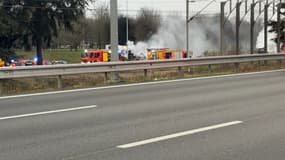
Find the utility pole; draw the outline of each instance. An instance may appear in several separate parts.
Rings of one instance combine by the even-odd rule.
[[[250,54],[253,54],[254,52],[254,38],[253,40],[254,36],[254,32],[255,20],[255,11],[254,11],[256,3],[252,3],[254,4],[251,4],[250,24]]]
[[[225,10],[225,6],[226,2],[221,2],[221,8],[220,23],[220,55],[224,55],[224,31],[225,25],[224,27],[225,23],[225,12],[224,14]]]
[[[110,0],[110,10],[111,8],[110,16],[111,32],[111,51],[112,49],[111,61],[118,61],[118,30],[118,15],[117,0]]]
[[[267,29],[268,31],[268,9],[269,5],[268,4],[268,0],[266,0],[266,3],[264,7],[264,52],[267,53],[268,51],[268,47],[266,46],[268,46],[267,42],[268,36]]]
[[[187,59],[189,56],[189,0],[186,0],[186,47]]]
[[[281,34],[281,25],[280,10],[280,5],[278,5],[277,8],[277,52],[280,53],[280,42],[281,44],[280,40],[281,42],[281,36],[280,38]]]
[[[126,13],[127,11],[126,18],[126,41],[127,51],[126,51],[128,55],[128,49],[129,51],[128,47],[128,43],[129,31],[129,25],[128,27],[129,24],[128,19],[129,21],[128,14],[128,0],[126,0]]]
[[[118,55],[118,9],[117,0],[110,0],[110,15],[111,33],[111,61],[117,61],[119,60]],[[114,82],[118,81],[119,78],[118,73],[114,72],[112,72],[111,75],[111,81]]]
[[[282,47],[283,48],[279,47],[280,48],[280,52],[283,52],[283,50],[285,42],[285,35],[284,28],[283,19],[281,22],[281,18],[279,24],[281,28],[280,29],[280,44],[281,42],[281,31],[283,34],[283,38]],[[279,6],[280,8],[279,9],[280,13],[279,14],[281,14],[281,11],[282,3],[284,3],[284,0],[280,0],[279,2]],[[279,16],[280,19],[280,15]],[[282,32],[281,30],[282,28]]]
[[[237,2],[236,7],[236,54],[239,55],[240,53],[240,44],[239,46],[240,39],[239,35],[240,31],[239,28],[240,30],[240,10],[241,2]]]

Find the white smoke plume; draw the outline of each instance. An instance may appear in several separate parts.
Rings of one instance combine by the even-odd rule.
[[[164,19],[157,33],[152,36],[147,42],[139,42],[135,45],[129,48],[137,55],[142,55],[146,56],[146,52],[147,48],[161,48],[182,49],[186,49],[186,25],[185,21],[182,17],[174,16],[170,16]],[[193,53],[193,57],[203,56],[207,52],[214,52],[218,53],[220,45],[220,20],[218,15],[214,16],[204,17],[199,17],[190,22],[189,31],[190,32],[189,37],[189,48]],[[223,49],[229,54],[234,54],[235,48],[235,27],[234,22],[228,21],[225,26],[224,43],[225,48]],[[240,49],[242,53],[249,53],[250,45],[250,31],[249,22],[245,21],[240,25]],[[263,26],[262,26],[260,21],[257,21],[256,24],[254,41],[257,42],[257,36],[260,32]]]
[[[186,30],[185,26],[186,26],[185,20],[180,17],[176,16],[170,16],[163,20],[161,25],[157,33],[152,36],[147,42],[139,42],[135,45],[129,47],[136,55],[140,55],[141,53],[146,54],[146,48],[161,48],[182,49],[186,49]],[[207,23],[199,21],[200,20],[195,20],[190,23],[189,32],[189,36],[190,40],[189,45],[190,50],[193,52],[194,56],[199,56],[203,55],[203,52],[211,50],[218,50],[217,42],[213,41],[219,37],[219,21],[211,20],[210,22],[208,18]]]
[[[272,33],[268,31],[272,28],[270,27],[268,27],[267,34],[268,32],[267,38],[268,52],[271,53],[277,53],[277,46],[275,42],[273,40],[276,36],[277,38],[277,34],[273,32]],[[257,39],[256,48],[264,48],[264,27],[258,35]],[[276,14],[272,16],[271,20],[277,21],[277,16]]]
[[[276,43],[271,39],[273,39],[277,36],[276,33],[272,33],[268,32],[267,44],[269,54],[270,53],[276,53],[277,51],[277,47]],[[258,35],[257,41],[256,48],[264,48],[264,27],[261,32]],[[269,28],[271,27],[269,27],[268,30],[270,30]]]

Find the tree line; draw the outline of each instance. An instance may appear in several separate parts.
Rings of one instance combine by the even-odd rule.
[[[105,45],[110,44],[110,21],[109,8],[105,6],[101,6],[96,10],[91,14],[93,14],[92,18],[86,18],[81,19],[79,23],[75,24],[73,31],[67,31],[61,28],[59,32],[60,36],[54,39],[53,48],[65,47],[76,50],[78,47],[83,46],[87,48],[105,48]],[[156,33],[159,27],[161,22],[161,18],[160,14],[156,11],[150,9],[142,8],[138,13],[137,17],[126,17],[126,15],[119,15],[118,19],[118,23],[119,45],[126,45],[127,41],[131,41],[135,42],[148,40],[152,35]],[[127,36],[127,29],[128,31],[128,39]]]

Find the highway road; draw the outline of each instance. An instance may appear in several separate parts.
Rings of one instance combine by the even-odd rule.
[[[270,72],[228,76],[220,76],[209,78],[186,79],[182,80],[144,84],[128,85],[116,87],[107,87],[57,93],[50,93],[0,98],[0,160],[7,160],[270,160],[285,159],[285,71]]]

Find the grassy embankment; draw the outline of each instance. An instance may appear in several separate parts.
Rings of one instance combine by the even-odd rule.
[[[68,62],[69,63],[80,63],[80,54],[82,51],[82,49],[78,49],[77,51],[71,51],[68,49],[47,49],[43,50],[43,58],[51,61],[56,60],[64,60]],[[28,59],[33,59],[33,58],[35,55],[36,51],[33,50],[33,51],[26,52],[22,50],[16,50],[16,53],[19,58]]]

